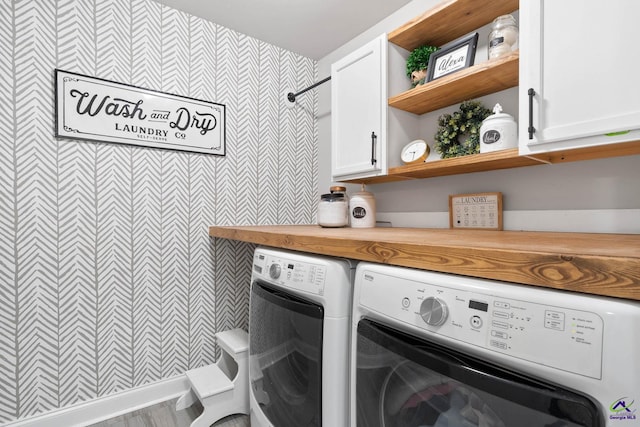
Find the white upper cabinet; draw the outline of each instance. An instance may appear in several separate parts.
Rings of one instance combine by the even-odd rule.
[[[387,38],[384,34],[333,64],[331,68],[331,149],[332,179],[336,181],[385,175],[387,170]]]
[[[640,36],[638,21],[640,14],[640,2],[625,0],[520,0],[520,34],[519,97],[520,121],[519,126],[520,154],[531,154],[627,141],[640,139],[640,81],[637,74],[640,69],[640,50],[637,46]]]

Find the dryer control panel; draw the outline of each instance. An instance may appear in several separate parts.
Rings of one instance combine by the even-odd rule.
[[[508,284],[429,272],[413,272],[406,277],[389,276],[377,271],[362,271],[357,279],[360,283],[358,304],[385,317],[422,331],[521,359],[597,379],[602,378],[602,351],[604,327],[602,318],[594,312],[575,308],[566,304],[566,299],[558,298],[559,292],[534,289],[525,290]]]
[[[290,288],[317,295],[323,295],[325,288],[325,280],[327,272],[326,266],[290,259],[285,256],[277,256],[257,252],[254,254],[253,267],[253,274],[261,278],[266,281]]]

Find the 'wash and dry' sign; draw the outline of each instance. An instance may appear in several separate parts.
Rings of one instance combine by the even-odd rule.
[[[56,136],[61,137],[93,140],[196,152],[218,155],[225,155],[225,105],[140,88],[124,84],[59,70],[56,70]]]

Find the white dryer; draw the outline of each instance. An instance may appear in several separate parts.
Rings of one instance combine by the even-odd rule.
[[[425,271],[360,262],[356,273],[352,325],[351,427],[484,426],[507,427],[640,427],[640,303]]]
[[[250,405],[251,426],[256,427],[322,427],[340,427],[348,425],[349,342],[353,278],[356,264],[347,260],[258,247],[254,254],[250,301],[249,339]]]

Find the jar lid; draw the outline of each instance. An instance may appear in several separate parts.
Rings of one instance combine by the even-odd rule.
[[[509,121],[515,121],[513,117],[507,113],[503,113],[501,105],[498,103],[494,106],[493,110],[494,114],[487,116],[483,121],[483,123],[498,119]]]
[[[327,193],[321,195],[321,201],[333,202],[337,201],[341,201],[345,200],[345,195],[341,193]]]
[[[499,114],[494,114],[489,116],[482,121],[484,122],[488,122],[493,120],[502,119],[500,120],[514,121],[514,117],[506,113],[497,113]]]
[[[511,15],[509,14],[505,14],[507,15],[503,15],[496,17],[493,21],[493,25],[497,24],[500,26],[505,25],[503,26],[511,25],[515,26],[516,22],[515,18]]]
[[[369,198],[373,199],[374,197],[372,193],[367,191],[361,191],[353,194],[352,198],[360,197],[365,198]]]

